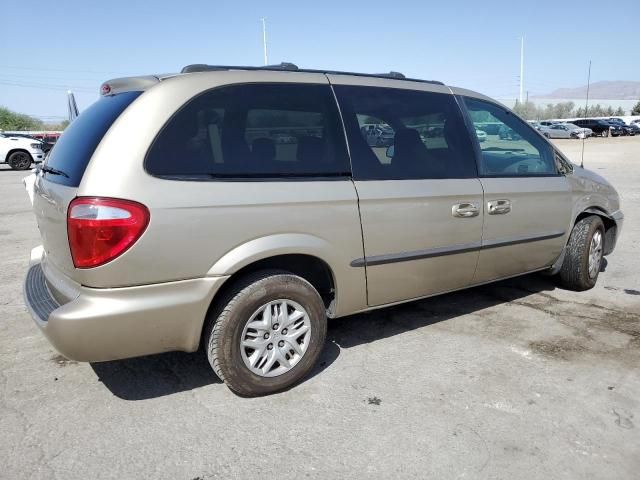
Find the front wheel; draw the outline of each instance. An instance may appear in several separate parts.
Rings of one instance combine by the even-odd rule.
[[[603,222],[598,216],[592,215],[577,222],[572,231],[566,249],[565,257],[559,275],[562,286],[570,290],[581,291],[590,289],[595,286],[603,260],[605,231]]]
[[[32,161],[32,159],[29,153],[21,151],[18,151],[11,154],[7,161],[12,170],[26,170],[30,168]]]
[[[206,339],[208,359],[215,372],[231,390],[242,396],[253,397],[277,392],[292,386],[303,378],[314,366],[322,350],[325,341],[327,324],[324,304],[319,294],[311,284],[302,278],[283,271],[263,271],[246,278],[233,288],[209,320],[209,326]]]

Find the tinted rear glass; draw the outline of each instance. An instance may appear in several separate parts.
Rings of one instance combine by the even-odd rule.
[[[179,110],[161,131],[147,155],[144,168],[153,175],[185,180],[273,178],[284,177],[342,177],[351,174],[344,136],[334,98],[329,85],[267,84],[244,84],[217,88],[197,96]]]
[[[47,180],[69,186],[78,186],[90,159],[98,145],[107,131],[119,115],[139,96],[142,92],[127,92],[112,96],[103,97],[81,113],[65,130],[52,150],[46,162],[47,166],[64,172],[68,177],[46,173]]]

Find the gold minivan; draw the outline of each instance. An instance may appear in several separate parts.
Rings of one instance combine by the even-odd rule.
[[[203,344],[214,371],[236,393],[247,396],[267,394],[292,386],[310,371],[324,346],[327,320],[536,271],[557,275],[563,286],[580,291],[594,286],[605,255],[613,250],[623,222],[617,192],[604,178],[572,164],[539,133],[504,106],[480,94],[432,81],[409,79],[397,73],[378,75],[299,69],[293,64],[265,67],[187,66],[180,74],[113,79],[101,85],[101,98],[84,112],[64,132],[33,181],[33,205],[43,245],[33,250],[25,285],[25,299],[35,321],[56,349],[72,360],[97,362],[177,350],[194,352]]]

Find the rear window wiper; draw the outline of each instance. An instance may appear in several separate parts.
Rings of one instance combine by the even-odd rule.
[[[62,171],[46,165],[43,165],[41,169],[43,172],[50,173],[54,175],[59,175],[63,176],[67,178],[71,177],[66,173]]]

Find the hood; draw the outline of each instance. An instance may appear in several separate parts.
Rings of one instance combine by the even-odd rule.
[[[594,182],[602,185],[611,187],[611,185],[605,178],[593,171],[579,166],[574,164],[574,171],[573,173],[576,177]]]
[[[11,142],[12,145],[18,145],[22,146],[27,147],[31,144],[36,143],[42,145],[42,143],[40,140],[31,138],[20,137],[8,135],[5,134],[4,140]]]

